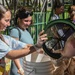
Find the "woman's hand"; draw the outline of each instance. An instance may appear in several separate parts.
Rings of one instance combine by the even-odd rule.
[[[24,75],[24,71],[21,67],[18,71],[18,74],[23,75]]]
[[[49,38],[47,38],[47,34],[44,34],[44,30],[42,30],[39,34],[37,41],[37,45],[36,43],[37,47],[41,48],[44,42],[47,42],[45,41]]]

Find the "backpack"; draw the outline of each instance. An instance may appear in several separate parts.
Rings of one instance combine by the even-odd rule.
[[[4,33],[5,34],[10,35],[11,30],[15,28],[16,29],[18,30],[19,39],[20,41],[21,36],[21,32],[19,28],[16,26],[11,26],[7,27],[7,28]]]

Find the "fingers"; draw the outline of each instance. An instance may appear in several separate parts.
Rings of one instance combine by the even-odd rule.
[[[32,45],[31,44],[27,44],[24,48],[30,48]]]
[[[42,30],[39,34],[39,36],[43,35],[44,34],[44,30]]]
[[[37,40],[37,46],[41,48],[44,42],[47,42],[45,41],[49,38],[47,38],[47,34],[44,34],[44,30],[40,32]]]
[[[41,41],[45,41],[49,38],[47,38],[47,34],[42,34],[44,35],[40,35],[39,37]]]
[[[27,47],[31,47],[32,45],[31,44],[27,44]]]
[[[41,37],[39,38],[47,37],[47,34],[43,34],[39,36]]]

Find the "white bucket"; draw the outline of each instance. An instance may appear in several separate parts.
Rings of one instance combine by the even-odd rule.
[[[50,67],[51,69],[50,64],[51,66],[50,60],[49,60],[45,58],[44,59],[43,58],[43,57],[43,55],[38,55],[36,56],[38,57],[36,60],[34,61],[36,62],[30,61],[32,62],[27,61],[25,62],[23,68],[24,66],[25,75],[51,75],[50,72]],[[41,57],[40,58],[42,59],[40,61],[41,62],[37,62],[38,58],[39,60],[39,57],[38,56],[39,56],[42,56],[42,58]],[[42,61],[41,61],[42,60],[43,59],[44,60]]]

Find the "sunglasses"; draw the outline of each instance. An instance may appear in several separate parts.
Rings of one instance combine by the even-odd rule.
[[[33,12],[26,11],[25,14],[25,15],[32,16],[33,14]]]
[[[28,11],[22,12],[24,11],[20,12],[19,16],[17,16],[21,19],[23,19],[33,15],[33,12]]]

